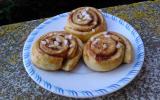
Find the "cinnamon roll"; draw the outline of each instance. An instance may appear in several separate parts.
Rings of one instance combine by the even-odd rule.
[[[72,34],[78,37],[84,42],[86,42],[91,36],[100,32],[106,31],[107,30],[106,27],[106,23],[104,18],[100,11],[98,9],[91,7],[81,7],[76,9],[72,11],[71,11],[68,17],[67,22],[65,27],[65,31],[67,31],[67,32]]]
[[[50,32],[42,36],[34,43],[32,48],[31,59],[33,63],[34,64],[39,68],[46,70],[57,70],[62,69],[66,71],[70,71],[74,69],[80,58],[82,54],[82,44],[81,40],[74,36],[63,31],[58,31],[56,32]]]
[[[98,34],[97,34],[90,38],[90,40],[86,43],[84,47],[83,54],[84,61],[88,67],[95,71],[109,71],[114,69],[120,65],[120,64],[125,63],[131,63],[133,58],[133,51],[132,46],[128,39],[127,39],[123,36],[115,32],[102,32]]]

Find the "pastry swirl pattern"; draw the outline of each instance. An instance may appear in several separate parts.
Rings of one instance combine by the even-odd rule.
[[[96,71],[108,71],[113,69],[119,66],[120,64],[125,63],[131,63],[133,56],[133,52],[131,44],[128,39],[127,39],[123,36],[115,32],[104,32],[102,33],[94,35],[96,36],[91,37],[91,39],[85,44],[83,53],[83,57],[85,62],[88,66],[90,68]]]
[[[52,32],[48,33],[45,35],[40,37],[34,44],[32,48],[32,54],[31,59],[32,57],[32,62],[38,67],[47,70],[55,70],[62,69],[66,71],[69,71],[73,69],[78,62],[81,56],[82,52],[82,43],[79,39],[74,36],[63,31],[58,31],[60,32]]]
[[[91,7],[81,7],[79,8],[78,8],[72,11],[71,12],[69,15],[68,20],[67,18],[67,23],[65,27],[65,30],[70,33],[75,35],[81,39],[81,40],[85,42],[93,35],[99,32],[106,31],[106,23],[104,18],[99,10],[95,8]]]

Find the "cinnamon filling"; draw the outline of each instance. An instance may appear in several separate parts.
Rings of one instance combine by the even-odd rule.
[[[78,31],[81,32],[85,32],[92,31],[92,29],[94,29],[100,25],[101,23],[100,19],[101,21],[101,19],[99,15],[93,11],[91,10],[86,11],[87,13],[86,15],[86,12],[83,16],[82,13],[84,9],[80,9],[78,10],[74,12],[73,11],[71,15],[70,13],[69,20],[75,25],[77,25],[77,28],[73,27],[72,26],[73,29]],[[83,24],[83,27],[87,26],[86,27],[85,29],[81,28],[78,28],[78,26],[81,27]],[[94,33],[94,30],[93,31]]]
[[[75,52],[77,51],[77,43],[76,39],[71,36],[73,35],[63,35],[61,34],[57,35],[53,34],[51,35],[47,35],[43,37],[39,40],[39,50],[42,51],[51,56],[59,57],[63,57],[64,59],[66,58],[75,56]]]
[[[88,49],[90,54],[98,61],[106,60],[111,58],[111,57],[117,53],[119,47],[120,49],[121,45],[120,43],[123,43],[123,40],[120,38],[116,36],[116,39],[115,37],[113,38],[112,39],[113,35],[112,37],[110,33],[109,35],[111,37],[105,37],[104,35],[100,35],[93,40],[94,41],[89,41],[87,45],[87,49]],[[99,41],[95,41],[98,39],[99,39]]]

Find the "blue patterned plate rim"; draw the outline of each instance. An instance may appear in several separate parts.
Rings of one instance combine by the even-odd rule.
[[[26,41],[23,48],[23,62],[25,69],[31,78],[38,84],[42,87],[56,94],[68,97],[81,98],[89,98],[106,95],[114,92],[122,88],[132,81],[137,75],[140,71],[142,67],[144,60],[144,55],[145,55],[144,51],[144,47],[143,42],[140,36],[134,28],[129,24],[123,20],[117,17],[110,14],[106,13],[103,12],[104,17],[109,17],[114,21],[115,21],[125,27],[131,34],[135,40],[137,44],[137,49],[136,47],[137,52],[136,61],[133,65],[132,68],[125,77],[118,81],[116,83],[106,87],[94,90],[88,90],[78,91],[71,89],[66,89],[56,86],[55,85],[48,82],[39,75],[33,68],[33,66],[30,59],[30,52],[32,43],[34,39],[33,38],[37,33],[47,25],[51,23],[52,21],[57,19],[61,17],[67,17],[68,15],[68,13],[64,13],[50,18],[42,23],[31,32]]]

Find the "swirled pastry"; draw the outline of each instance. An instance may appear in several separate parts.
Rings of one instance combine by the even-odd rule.
[[[88,67],[95,71],[109,71],[119,66],[120,64],[125,63],[131,63],[131,62],[133,58],[133,50],[131,44],[128,39],[127,39],[123,36],[117,33],[113,32],[102,32],[102,33],[94,35],[85,45],[84,47],[83,54],[84,61]]]
[[[68,17],[67,22],[65,27],[65,31],[67,31],[67,32],[72,34],[78,37],[84,42],[86,42],[91,36],[100,32],[106,31],[107,30],[106,27],[106,23],[104,18],[100,11],[98,9],[91,7],[81,7],[76,9],[72,11],[71,11]]]
[[[33,44],[31,57],[33,64],[34,64],[39,68],[46,70],[55,70],[62,69],[66,71],[70,71],[75,68],[75,67],[79,60],[82,54],[82,44],[81,40],[74,36],[63,31],[59,31],[55,32],[51,32],[46,34],[42,36]]]

